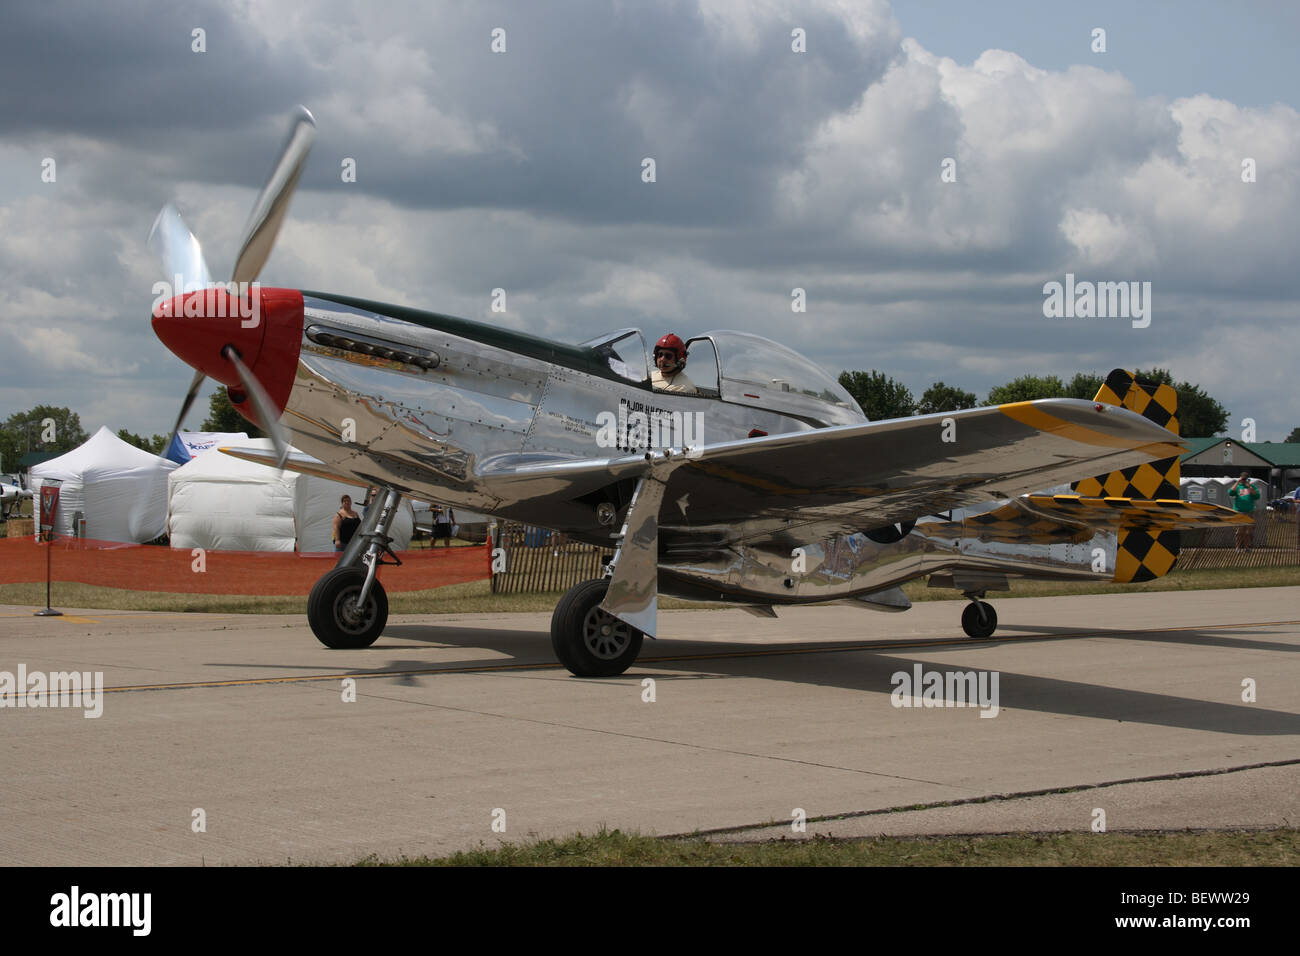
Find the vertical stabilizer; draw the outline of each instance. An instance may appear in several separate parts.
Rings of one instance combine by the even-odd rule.
[[[1083,497],[1179,500],[1180,465],[1178,455],[1108,473],[1074,483],[1071,488]],[[1165,531],[1153,534],[1143,530],[1120,528],[1113,581],[1120,583],[1150,580],[1162,576],[1174,567],[1180,550],[1181,536],[1179,531]],[[1117,368],[1109,374],[1093,401],[1129,408],[1178,436],[1177,393],[1171,386],[1136,377],[1132,372]]]

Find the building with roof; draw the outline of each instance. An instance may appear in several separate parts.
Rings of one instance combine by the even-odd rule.
[[[1300,443],[1262,442],[1243,442],[1227,436],[1204,438],[1183,438],[1188,450],[1180,459],[1181,474],[1188,478],[1237,478],[1244,472],[1269,485],[1268,498],[1278,497],[1300,487]]]

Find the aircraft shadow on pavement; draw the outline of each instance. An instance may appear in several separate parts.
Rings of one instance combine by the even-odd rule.
[[[645,642],[639,660],[626,674],[592,683],[639,682],[646,676],[671,679],[728,678],[772,680],[889,696],[895,685],[892,675],[920,663],[925,671],[966,671],[982,669],[970,656],[984,649],[1024,645],[1025,653],[1043,645],[1029,636],[1011,641],[973,641],[963,646],[937,640],[932,648],[919,641],[913,649],[925,659],[900,655],[896,639],[768,644],[671,638]],[[1240,701],[1241,678],[1255,677],[1267,693],[1268,674],[1259,671],[1259,661],[1233,661],[1231,675],[1225,670],[1220,701],[1208,701],[1157,692],[999,670],[1000,708],[1245,735],[1300,735],[1300,715]],[[300,670],[305,667],[363,676],[369,673],[408,685],[436,677],[439,670],[456,671],[494,666],[556,668],[548,633],[538,630],[514,630],[416,624],[388,626],[378,644],[362,651],[323,651],[326,655],[347,654],[337,665],[325,658],[306,664],[246,665]],[[1051,634],[1078,634],[1080,638],[1102,636],[1120,641],[1192,645],[1246,651],[1298,651],[1297,643],[1263,641],[1213,628],[1155,632],[1046,627],[1005,627],[1007,631],[1043,632],[1049,645],[1065,639]],[[454,648],[489,650],[494,655],[458,660],[422,659],[416,645],[383,643],[384,637]],[[1127,671],[1125,647],[1116,645],[1113,651],[1094,655],[1094,665],[1123,683]],[[1171,648],[1168,666],[1177,669],[1180,660]],[[1252,630],[1251,634],[1284,634],[1283,630]],[[393,671],[426,672],[405,675]]]
[[[1215,646],[1247,650],[1261,650],[1293,653],[1300,652],[1300,643],[1285,641],[1265,641],[1254,639],[1253,635],[1288,635],[1292,633],[1282,629],[1266,629],[1262,627],[1236,628],[1208,628],[1203,631],[1179,628],[1171,631],[1142,631],[1105,628],[1082,630],[1075,627],[999,625],[998,632],[1022,632],[1029,637],[1040,635],[1055,637],[1063,635],[1076,635],[1080,638],[1111,637],[1127,640],[1139,640],[1161,643],[1175,643],[1199,646]]]

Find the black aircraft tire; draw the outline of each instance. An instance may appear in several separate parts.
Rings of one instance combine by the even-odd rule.
[[[374,581],[365,605],[359,614],[350,608],[364,584],[366,569],[362,567],[334,568],[319,579],[309,595],[307,607],[308,620],[314,634],[323,645],[335,649],[359,649],[371,646],[384,629],[388,615],[388,602],[385,591],[378,580]]]
[[[864,533],[868,539],[880,544],[892,544],[902,540],[910,534],[915,525],[916,521],[912,520],[865,531]]]
[[[585,581],[571,589],[559,601],[553,613],[551,629],[552,648],[560,663],[577,677],[608,677],[621,675],[636,661],[643,642],[643,633],[599,609],[608,588],[608,579]]]
[[[997,625],[997,614],[992,606],[984,602],[972,601],[963,611],[961,620],[964,631],[971,638],[987,638],[993,634]]]

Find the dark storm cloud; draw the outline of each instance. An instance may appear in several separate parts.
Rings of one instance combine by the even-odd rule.
[[[52,0],[48,2],[7,5],[0,37],[0,58],[5,82],[0,92],[0,132],[6,136],[64,132],[140,146],[157,133],[180,130],[207,130],[220,133],[244,127],[261,116],[282,110],[278,98],[306,95],[315,66],[310,63],[287,61],[255,31],[247,29],[231,16],[230,5],[208,0],[183,4],[138,2],[92,3]],[[205,29],[207,52],[193,52],[191,30]]]
[[[731,223],[761,217],[779,174],[796,161],[810,136],[828,117],[849,107],[895,57],[897,37],[884,30],[865,41],[852,36],[834,15],[812,8],[790,18],[759,17],[750,40],[707,18],[695,3],[598,5],[575,1],[543,4],[490,3],[396,10],[382,32],[374,30],[372,7],[324,4],[288,35],[271,42],[220,5],[42,3],[15,8],[0,39],[3,85],[0,134],[27,138],[68,133],[126,147],[137,156],[97,172],[96,185],[132,191],[141,181],[163,178],[251,184],[266,176],[267,136],[296,101],[315,109],[321,126],[318,155],[303,177],[306,188],[341,189],[339,157],[353,157],[362,173],[349,192],[374,193],[412,208],[484,207],[525,209],[587,222]],[[469,150],[411,150],[406,130],[367,122],[379,101],[413,92],[469,128],[498,131]],[[376,81],[389,34],[427,59],[431,71],[391,88]],[[792,53],[790,31],[795,24],[806,30],[815,55]],[[191,29],[206,29],[207,53],[191,52]],[[492,29],[506,30],[506,53],[490,52]],[[657,182],[641,182],[643,158],[657,161]],[[356,112],[338,116],[330,104],[359,104]],[[373,65],[347,59],[349,43]]]
[[[65,196],[87,202],[117,199],[140,211],[139,235],[146,234],[159,205],[171,198],[177,181],[256,185],[267,176],[272,145],[283,135],[287,110],[319,88],[320,66],[285,47],[273,48],[259,32],[236,19],[229,4],[208,0],[183,4],[152,2],[94,3],[57,1],[7,6],[0,43],[0,138],[57,158],[66,179]],[[192,30],[204,29],[206,52],[194,52]]]
[[[582,3],[480,4],[441,12],[435,29],[423,34],[434,75],[425,92],[444,111],[499,132],[500,140],[470,154],[414,155],[392,138],[351,143],[325,135],[321,150],[355,155],[364,174],[358,185],[409,206],[517,208],[591,222],[653,221],[729,223],[761,215],[779,172],[795,162],[818,124],[850,105],[884,70],[896,50],[896,38],[884,32],[867,43],[857,43],[831,14],[813,11],[797,19],[816,43],[816,57],[790,52],[792,19],[762,19],[752,46],[727,35],[726,28],[706,21],[695,2],[609,6]],[[650,156],[657,164],[657,182],[641,182],[642,160]],[[506,52],[491,53],[490,37],[496,27],[505,30]]]

